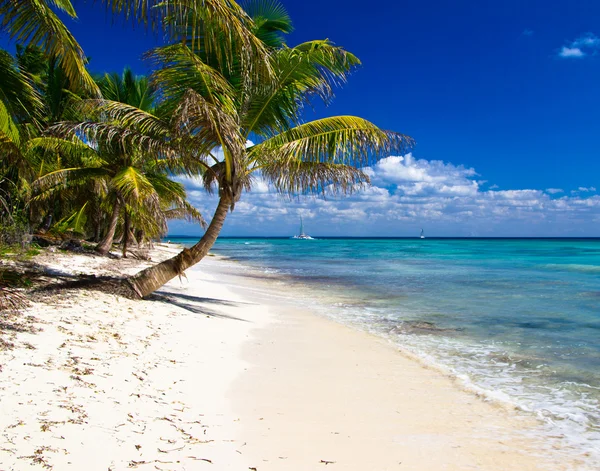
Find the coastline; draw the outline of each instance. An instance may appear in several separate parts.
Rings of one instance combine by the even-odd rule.
[[[342,469],[416,469],[554,470],[587,469],[558,452],[554,455],[534,436],[537,424],[533,418],[486,401],[460,388],[453,380],[403,354],[385,340],[327,320],[298,307],[271,283],[234,274],[235,265],[209,256],[198,267],[188,271],[183,282],[174,279],[153,300],[134,302],[103,293],[80,291],[53,298],[52,305],[37,303],[26,313],[35,316],[37,333],[19,332],[15,336],[16,349],[0,352],[2,409],[9,412],[0,417],[2,464],[8,469],[29,469],[32,464],[49,469],[203,469],[320,469],[328,465]],[[138,263],[120,270],[130,272],[138,269]]]

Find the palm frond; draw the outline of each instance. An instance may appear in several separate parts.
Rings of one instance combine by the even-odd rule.
[[[245,152],[246,142],[245,137],[241,135],[237,116],[223,111],[219,107],[209,102],[193,90],[188,90],[184,96],[178,108],[174,114],[173,121],[174,127],[182,132],[181,146],[203,151],[202,153],[207,154],[218,145],[222,148],[225,155],[225,177],[230,183],[233,174],[241,164],[242,158]]]
[[[279,193],[296,195],[301,194],[351,194],[370,182],[368,175],[361,170],[348,165],[318,162],[303,162],[299,161],[293,162],[272,162],[264,166],[261,170],[261,174]]]
[[[63,156],[61,160],[69,162],[76,162],[85,167],[100,167],[106,163],[93,148],[74,136],[71,140],[63,139],[52,137],[42,137],[30,139],[27,143],[26,152],[31,153],[37,150],[42,150],[52,155],[58,155]]]
[[[110,172],[102,168],[63,168],[45,174],[35,180],[31,185],[34,196],[31,200],[42,200],[52,195],[55,191],[66,188],[79,185],[89,185],[90,180],[94,178],[109,178]]]
[[[274,75],[273,80],[262,83],[260,87],[255,87],[248,96],[249,103],[242,124],[248,136],[251,132],[263,135],[272,135],[298,123],[303,104],[309,103],[312,96],[318,96],[327,104],[333,97],[333,87],[337,84],[345,81],[348,74],[361,63],[355,56],[326,40],[306,42],[293,48],[282,47],[272,55]]]
[[[368,121],[361,118],[349,116],[338,116],[314,121],[298,126],[269,139],[249,149],[249,160],[256,164],[258,169],[278,163],[284,166],[299,162],[330,163],[341,164],[362,167],[370,165],[383,156],[387,156],[395,152],[406,152],[413,144],[413,140],[405,135],[383,130]]]
[[[130,105],[147,112],[152,112],[154,107],[154,97],[156,90],[153,86],[151,86],[147,77],[134,75],[130,68],[125,68],[122,74],[112,73],[110,74],[106,73],[97,80],[103,99]]]
[[[200,212],[192,205],[186,201],[182,201],[179,207],[171,208],[164,211],[164,215],[166,219],[184,219],[189,222],[195,222],[200,224],[203,228],[207,228],[207,224]]]
[[[110,146],[118,146],[123,152],[134,149],[149,155],[166,158],[175,157],[178,155],[177,150],[167,141],[160,136],[157,137],[145,134],[135,129],[109,123],[99,122],[62,122],[48,128],[47,134],[57,136],[83,136],[88,144],[93,147],[101,143]]]
[[[11,114],[5,105],[3,101],[0,100],[0,133],[3,135],[7,142],[10,141],[17,147],[20,143],[20,136],[19,131],[17,126],[13,120]]]
[[[180,183],[170,179],[167,175],[159,173],[150,173],[146,172],[145,176],[161,199],[168,202],[180,201],[186,198],[186,193],[184,185]]]
[[[43,106],[41,96],[34,86],[34,82],[29,74],[16,66],[15,59],[6,51],[0,49],[0,76],[3,78],[0,82],[0,99],[13,117],[16,122],[24,122],[30,120],[37,122],[41,117],[41,110]]]
[[[86,212],[89,202],[85,202],[79,209],[74,211],[55,223],[50,229],[50,232],[57,234],[63,234],[68,231],[71,231],[78,234],[83,235],[85,234],[85,227],[87,220]]]
[[[187,42],[193,50],[201,49],[213,55],[222,67],[231,68],[236,61],[241,60],[248,65],[248,71],[255,76],[269,70],[268,55],[265,46],[251,31],[252,20],[234,0],[105,0],[106,4],[115,12],[121,12],[134,21],[140,21],[155,30],[162,29],[175,42]]]
[[[234,109],[234,89],[224,76],[216,69],[207,64],[186,45],[179,43],[173,45],[157,48],[146,54],[146,58],[152,62],[156,69],[151,79],[152,84],[161,91],[161,98],[164,102],[176,104],[182,99],[187,91],[191,89],[203,96],[206,100],[215,105],[219,105],[229,111]]]
[[[118,191],[130,206],[141,202],[141,200],[146,200],[151,195],[156,193],[153,187],[144,174],[134,167],[128,167],[118,172],[112,180],[112,184]]]
[[[0,0],[0,15],[2,19],[0,26],[9,33],[10,38],[18,42],[42,45],[48,54],[57,58],[69,79],[74,83],[79,83],[86,90],[94,94],[99,94],[98,87],[86,69],[86,59],[82,49],[73,36],[54,12],[44,0]],[[51,4],[73,16],[75,13],[72,6],[68,0],[51,0]]]
[[[116,101],[101,99],[92,99],[80,101],[79,109],[88,117],[98,121],[113,122],[123,128],[131,129],[135,129],[138,133],[150,136],[163,137],[168,135],[169,131],[169,125],[150,112],[141,109],[136,106]]]
[[[282,33],[286,34],[293,31],[291,19],[285,7],[277,0],[245,0],[239,3],[245,11],[252,19],[254,23],[252,30],[255,36],[269,47],[274,48],[282,46],[283,42]]]

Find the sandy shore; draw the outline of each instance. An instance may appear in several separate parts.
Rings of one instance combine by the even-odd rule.
[[[587,469],[534,437],[538,425],[532,418],[488,402],[464,390],[451,379],[402,354],[385,341],[332,322],[295,307],[286,294],[268,282],[236,276],[236,266],[209,256],[184,279],[171,282],[152,299],[137,302],[100,292],[80,290],[55,295],[34,304],[24,314],[27,327],[1,324],[3,335],[15,348],[0,352],[0,470],[48,469],[99,470],[146,469],[183,470],[209,469],[264,470],[578,470]],[[140,264],[87,256],[57,254],[43,262],[58,274],[134,272]],[[172,249],[161,248],[162,256]]]

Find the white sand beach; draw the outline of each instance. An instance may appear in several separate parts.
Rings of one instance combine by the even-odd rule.
[[[402,353],[386,341],[320,317],[296,306],[285,293],[267,282],[237,275],[234,263],[209,256],[181,280],[173,280],[150,300],[134,301],[88,289],[65,291],[31,304],[23,324],[2,324],[4,339],[15,347],[0,352],[0,470],[54,469],[59,470],[276,470],[565,470],[584,470],[584,465],[535,437],[537,422],[529,416],[488,401],[465,390],[456,381]],[[52,253],[52,269],[64,274],[134,272],[144,265],[140,262],[112,260],[95,256]],[[157,259],[176,249],[163,246],[152,256]]]

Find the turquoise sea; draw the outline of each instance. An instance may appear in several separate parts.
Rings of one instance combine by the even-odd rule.
[[[600,464],[600,239],[319,239],[313,240],[220,238],[212,252],[240,262],[242,269],[279,279],[288,290],[295,290],[294,297],[326,316],[385,337],[407,350],[457,376],[467,385],[492,399],[509,402],[541,418],[547,426],[549,434],[588,456],[590,462]],[[196,240],[170,237],[171,242],[190,244]]]

